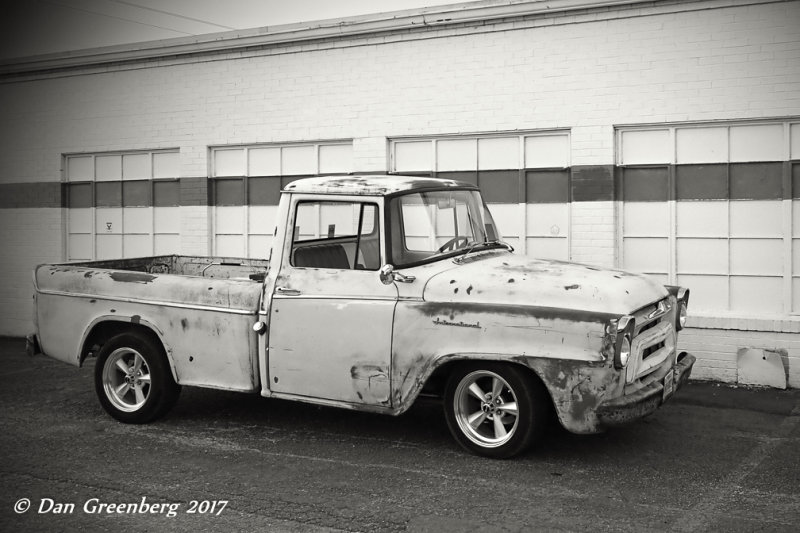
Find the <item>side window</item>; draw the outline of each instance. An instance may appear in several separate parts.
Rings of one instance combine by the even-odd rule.
[[[378,205],[370,203],[309,201],[297,203],[293,235],[291,258],[290,264],[295,267],[352,270],[376,270],[380,268],[380,245],[378,215]]]

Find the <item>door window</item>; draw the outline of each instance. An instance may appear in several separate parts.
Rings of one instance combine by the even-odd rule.
[[[378,218],[378,205],[370,203],[350,202],[320,202],[313,201],[299,203],[296,208],[291,255],[291,265],[295,267],[356,270],[376,270],[380,268],[380,242]]]

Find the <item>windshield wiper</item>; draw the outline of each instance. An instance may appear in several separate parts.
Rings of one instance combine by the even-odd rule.
[[[453,262],[458,264],[462,263],[469,254],[478,249],[483,248],[487,248],[497,246],[505,247],[509,252],[513,252],[514,250],[513,246],[504,241],[498,240],[489,240],[485,241],[478,241],[471,243],[464,254],[453,259]]]

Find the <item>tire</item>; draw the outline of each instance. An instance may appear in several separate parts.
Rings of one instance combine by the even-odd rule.
[[[181,388],[173,379],[164,350],[160,343],[137,333],[123,333],[113,337],[101,347],[95,366],[95,390],[101,404],[105,411],[114,418],[124,423],[139,424],[150,422],[164,415],[175,404]]]
[[[450,375],[445,391],[445,415],[449,430],[459,445],[472,453],[498,459],[510,458],[528,449],[543,433],[546,426],[548,409],[550,404],[546,390],[540,381],[522,369],[513,365],[487,362],[462,366]]]

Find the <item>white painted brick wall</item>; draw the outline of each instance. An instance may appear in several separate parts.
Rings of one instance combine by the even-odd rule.
[[[788,378],[788,386],[795,388],[800,387],[800,334],[733,330],[687,328],[680,333],[679,350],[688,351],[696,356],[698,360],[692,372],[692,378],[699,379],[714,380],[737,383],[737,365],[738,351],[743,348],[750,348],[770,350],[785,350],[787,356],[783,360]]]
[[[276,47],[265,52],[250,51],[191,60],[164,59],[145,66],[99,68],[88,74],[0,84],[0,144],[0,183],[60,180],[63,153],[143,149],[180,148],[181,177],[208,176],[208,146],[218,145],[354,138],[355,171],[386,170],[386,137],[559,128],[572,128],[572,165],[608,165],[614,163],[613,126],[627,124],[800,116],[800,1],[712,8],[734,2],[703,2],[712,9],[692,10],[692,3],[642,5],[620,13],[612,9],[588,15],[581,13],[514,23],[502,22],[476,27],[433,29],[421,36],[406,32],[370,38]],[[0,333],[20,335],[30,330],[26,300],[33,264],[63,258],[60,209],[2,209],[2,271]],[[579,202],[571,205],[571,259],[610,266],[616,264],[616,215],[613,202]],[[739,340],[722,350],[713,343],[730,337],[690,330],[686,342],[694,337],[702,360],[695,375],[734,380],[730,358]],[[207,254],[210,248],[210,215],[207,207],[182,207],[182,253]],[[794,342],[797,336],[775,337],[782,343]]]
[[[32,280],[33,269],[39,264],[58,262],[63,259],[63,237],[62,208],[23,208],[21,209],[0,209],[0,241],[2,248],[0,255],[0,273],[2,273],[2,282],[0,294],[0,335],[9,336],[20,336],[33,331],[32,312],[33,285]]]
[[[616,230],[617,232],[615,202],[609,201],[605,202],[573,202],[570,207],[571,211],[571,225],[570,229],[571,251],[570,259],[573,261],[611,267],[616,266]]]
[[[211,251],[210,235],[213,234],[210,227],[211,213],[211,207],[205,206],[180,206],[181,227],[181,249],[173,252],[183,255],[196,255],[201,256],[210,255]]]

